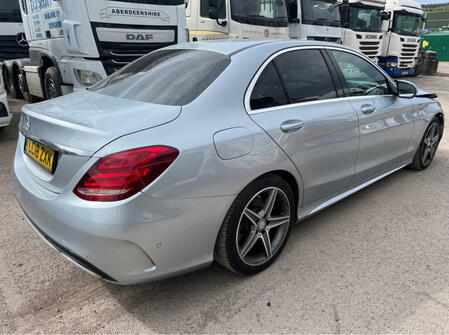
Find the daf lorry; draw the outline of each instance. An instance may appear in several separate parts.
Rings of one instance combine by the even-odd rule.
[[[389,19],[388,13],[384,11],[385,7],[385,0],[345,0],[340,3],[340,11],[342,19],[342,26],[344,27],[342,41],[343,44],[358,50],[370,58],[377,64],[378,58],[381,54],[383,37],[382,28],[382,22]]]
[[[166,46],[187,41],[187,30],[185,8],[187,0],[111,0],[20,0],[20,8],[27,38],[30,46],[28,60],[16,60],[12,66],[18,69],[17,79],[21,90],[26,99],[31,101],[35,98],[51,99],[78,89],[85,88],[93,85],[130,62],[147,53]]]
[[[420,29],[422,28],[423,16],[423,12],[420,4],[414,0],[387,0],[385,9],[390,15],[390,19],[383,24],[383,46],[379,64],[386,72],[392,76],[397,76],[414,75],[420,42]]]
[[[195,41],[230,39],[288,39],[289,35],[288,24],[285,0],[190,0],[186,10],[187,18],[187,23],[190,35],[190,41],[197,42]]]
[[[28,44],[26,39],[18,0],[0,0],[0,62],[4,62],[8,63],[11,59],[25,58],[29,57],[28,52]],[[2,74],[6,90],[14,89],[17,98],[21,97],[19,92],[17,89],[17,82],[12,82],[13,74],[6,71],[8,67],[4,65]]]

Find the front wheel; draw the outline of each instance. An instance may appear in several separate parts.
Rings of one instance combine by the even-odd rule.
[[[441,128],[441,124],[438,118],[436,117],[432,119],[416,152],[412,164],[409,166],[413,169],[418,170],[423,170],[430,166],[435,156],[442,135]]]
[[[292,225],[295,221],[295,203],[293,193],[287,182],[277,175],[270,174],[256,180],[245,188],[237,197],[226,215],[217,240],[215,251],[217,261],[230,270],[240,274],[254,274],[262,271],[272,264],[279,255],[287,242]]]
[[[55,67],[49,67],[45,72],[44,79],[44,83],[45,95],[47,99],[51,99],[56,98],[62,95],[61,83],[59,78],[58,71]]]

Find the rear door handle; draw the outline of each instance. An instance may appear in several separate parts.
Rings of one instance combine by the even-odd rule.
[[[373,105],[369,104],[365,104],[361,106],[361,112],[364,114],[369,114],[373,113],[376,109],[377,108]]]
[[[304,122],[299,120],[289,120],[284,122],[283,122],[280,127],[281,131],[285,133],[288,133],[300,130],[301,129],[305,126]]]

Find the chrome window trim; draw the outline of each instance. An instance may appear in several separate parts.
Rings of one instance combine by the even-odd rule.
[[[252,79],[245,93],[244,104],[246,112],[250,115],[273,111],[292,108],[307,105],[327,102],[342,99],[356,99],[372,97],[379,97],[379,95],[353,96],[351,97],[339,97],[335,98],[318,100],[278,106],[254,110],[251,110],[250,99],[255,86],[260,76],[270,62],[279,56],[285,53],[300,50],[315,49],[322,50],[320,49],[333,50],[350,53],[363,59],[374,66],[376,70],[380,71],[391,85],[396,88],[396,84],[388,75],[384,70],[374,64],[372,60],[368,57],[355,51],[343,48],[331,46],[318,46],[302,46],[290,47],[277,51],[267,59],[264,62],[260,67]],[[392,95],[380,95],[383,96],[394,96]]]

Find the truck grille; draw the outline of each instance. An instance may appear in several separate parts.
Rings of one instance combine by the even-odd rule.
[[[368,57],[374,59],[378,57],[380,53],[381,41],[377,40],[378,41],[360,41],[359,43],[359,47],[360,51]]]
[[[28,46],[23,47],[19,45],[16,39],[16,36],[6,35],[0,35],[0,61],[12,59],[25,58],[29,57],[28,52]]]
[[[401,56],[399,59],[399,67],[402,68],[410,68],[414,66],[414,58],[416,58],[417,57],[418,45],[417,43],[413,44],[407,43],[403,43],[402,45],[401,52]]]
[[[146,54],[161,48],[176,44],[178,39],[176,26],[160,26],[156,27],[148,26],[140,26],[118,25],[92,23],[93,31],[102,64],[103,64],[106,74],[109,75],[113,73],[129,63]],[[161,29],[172,30],[175,32],[175,43],[132,43],[110,42],[99,41],[96,30],[97,27],[104,27],[124,29],[128,28],[137,29],[154,29],[163,30]]]

